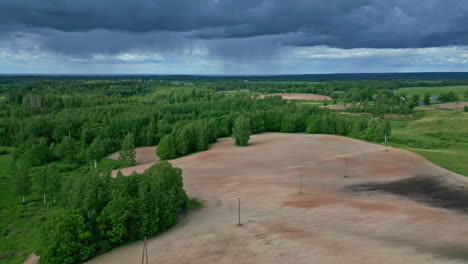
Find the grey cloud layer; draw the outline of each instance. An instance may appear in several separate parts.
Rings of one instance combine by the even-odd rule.
[[[468,0],[292,0],[288,1],[280,0],[140,0],[1,0],[0,5],[0,41],[7,42],[12,49],[38,48],[42,50],[79,56],[94,54],[114,54],[133,50],[154,51],[168,53],[192,50],[195,46],[205,48],[215,57],[232,58],[268,57],[282,50],[286,46],[298,47],[323,45],[341,48],[403,48],[436,47],[454,45],[468,45]]]

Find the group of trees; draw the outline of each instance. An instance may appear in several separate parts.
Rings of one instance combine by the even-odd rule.
[[[354,112],[370,113],[376,116],[382,117],[386,114],[409,114],[419,102],[419,96],[414,96],[410,98],[405,95],[396,94],[394,91],[387,89],[373,90],[369,88],[362,89],[354,88],[334,98],[343,99],[345,103],[353,106],[348,110]]]
[[[439,97],[438,98],[439,101],[444,102],[451,102],[458,101],[459,99],[457,95],[452,91],[451,91],[447,93],[441,93]]]
[[[126,177],[119,175],[114,179],[107,173],[96,171],[77,179],[69,179],[65,184],[69,194],[60,201],[63,207],[48,218],[42,228],[42,239],[41,262],[53,264],[72,263],[80,263],[97,254],[107,251],[112,248],[126,242],[142,239],[146,236],[151,237],[164,231],[176,224],[180,214],[187,210],[189,203],[188,198],[183,188],[181,170],[173,167],[167,162],[161,162],[154,165],[142,174],[136,174]]]
[[[299,106],[288,104],[267,109],[257,110],[253,112],[241,112],[237,114],[231,114],[221,117],[195,121],[175,127],[172,132],[161,139],[158,146],[158,156],[162,159],[172,159],[195,152],[206,150],[217,138],[232,135],[236,145],[247,146],[251,134],[263,132],[305,133],[317,133],[350,136],[374,142],[383,142],[385,135],[389,136],[391,132],[389,119],[376,118],[366,115],[341,114],[317,107]]]
[[[251,123],[250,119],[247,118],[241,115],[235,120],[234,125],[232,131],[232,135],[235,141],[235,144],[239,146],[247,146],[251,133],[250,123]]]

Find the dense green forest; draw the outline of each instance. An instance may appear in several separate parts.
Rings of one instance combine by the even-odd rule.
[[[400,87],[412,87],[468,84],[466,81],[450,80],[413,81],[409,80],[357,80],[318,82],[296,80],[240,79],[215,80],[143,78],[87,78],[5,77],[0,79],[0,153],[8,158],[8,176],[0,180],[10,182],[16,198],[11,206],[18,208],[33,205],[36,210],[28,217],[39,217],[32,227],[40,230],[41,244],[25,249],[40,254],[42,263],[79,263],[124,243],[159,234],[175,224],[180,216],[192,207],[183,187],[181,170],[173,167],[167,162],[160,162],[141,175],[110,177],[110,170],[130,166],[135,160],[134,147],[158,145],[158,156],[165,161],[206,149],[219,138],[233,136],[237,145],[248,145],[249,135],[264,132],[317,133],[341,135],[379,143],[391,135],[391,126],[386,114],[408,114],[424,99],[417,95],[409,96],[396,92]],[[318,106],[283,100],[278,95],[259,99],[258,95],[279,92],[313,93],[331,96],[335,102],[352,105],[346,114]],[[106,161],[105,156],[121,150],[121,161]],[[12,229],[7,226],[1,232],[6,240]],[[447,91],[447,100],[459,100]],[[16,263],[14,258],[0,255],[4,259]],[[18,249],[1,246],[1,251]]]

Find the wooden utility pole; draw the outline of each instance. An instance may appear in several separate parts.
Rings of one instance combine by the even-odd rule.
[[[345,172],[344,177],[347,178],[348,177],[347,172],[347,166],[348,162],[346,158],[345,163]]]
[[[303,178],[303,174],[301,171],[300,184],[300,194],[304,193],[302,192]]]
[[[386,148],[385,151],[388,151],[387,138],[386,132],[385,134],[385,144]]]
[[[238,199],[238,226],[241,226],[240,213],[240,196]]]
[[[145,235],[144,242],[142,257],[142,262],[140,263],[144,264],[145,260],[146,259],[146,264],[148,264],[148,260],[147,245],[147,240]],[[146,255],[146,258],[145,257]]]

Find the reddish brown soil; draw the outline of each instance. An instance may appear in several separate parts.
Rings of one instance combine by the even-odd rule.
[[[336,136],[321,135],[266,133],[252,136],[249,147],[236,147],[230,138],[221,139],[207,151],[173,160],[172,164],[183,169],[184,185],[190,197],[194,197],[203,203],[203,207],[191,213],[172,229],[148,241],[149,263],[318,263],[322,264],[341,263],[392,263],[468,263],[468,215],[458,212],[430,206],[405,197],[379,192],[360,192],[348,191],[347,187],[351,185],[394,181],[416,176],[421,177],[437,176],[451,184],[466,186],[462,177],[438,167],[417,155],[403,150],[391,148],[386,152],[382,146]],[[137,242],[117,249],[93,259],[90,263],[140,263],[143,243]],[[238,197],[241,198],[241,226],[237,226]],[[150,165],[141,165],[124,171],[127,175],[135,169],[140,171]],[[303,194],[299,194],[301,171],[303,175]],[[347,178],[343,178],[346,159],[348,163]]]
[[[269,96],[280,96],[284,99],[289,100],[299,100],[318,101],[327,100],[331,100],[333,99],[328,96],[321,95],[315,94],[308,94],[290,93],[274,93],[276,94],[272,94],[262,95],[258,97],[263,98]]]
[[[158,161],[159,161],[159,157],[157,157],[156,152],[157,147],[144,147],[142,148],[137,148],[136,151],[136,164],[137,166],[141,165],[146,166],[145,168],[149,167],[148,164],[153,164]],[[119,152],[116,152],[108,157],[108,159],[113,160],[118,160],[119,158]],[[117,171],[113,171],[111,175],[115,177],[117,175]],[[138,173],[141,173],[145,170],[141,170],[135,169]],[[124,172],[130,171],[127,169],[123,169]],[[128,173],[124,173],[125,175],[129,175]]]
[[[458,104],[455,102],[451,102],[449,103],[438,104],[437,106],[438,108],[447,109],[455,110],[459,111],[463,111],[464,107],[464,106],[468,106],[468,102],[458,102]]]

